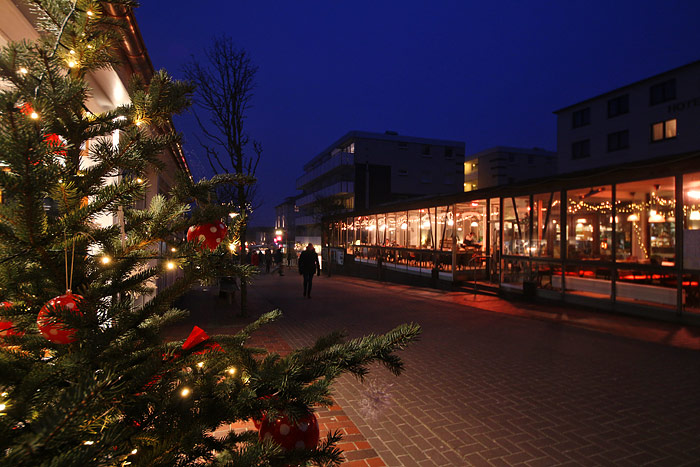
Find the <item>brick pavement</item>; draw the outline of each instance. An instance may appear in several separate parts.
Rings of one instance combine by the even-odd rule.
[[[251,305],[261,312],[280,306],[286,315],[270,328],[292,346],[311,344],[314,338],[336,329],[345,329],[352,337],[372,332],[383,332],[402,322],[416,321],[424,327],[422,339],[402,353],[407,369],[398,379],[377,366],[368,381],[385,390],[391,403],[370,414],[364,409],[371,386],[344,375],[334,387],[336,401],[379,457],[388,466],[545,465],[700,465],[700,433],[697,422],[700,411],[700,359],[697,351],[657,343],[697,348],[697,330],[586,312],[505,302],[491,297],[473,299],[469,294],[458,294],[362,281],[341,277],[315,278],[313,300],[303,299],[298,275],[281,277],[261,276],[251,289]],[[226,330],[225,304],[198,316]]]

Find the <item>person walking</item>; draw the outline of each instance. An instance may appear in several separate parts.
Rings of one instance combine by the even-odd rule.
[[[270,249],[268,248],[265,253],[265,257],[264,255],[265,261],[266,273],[270,274],[271,264],[272,266],[273,257]]]
[[[300,255],[298,259],[298,264],[299,274],[303,276],[303,283],[304,291],[303,295],[308,298],[312,298],[310,296],[312,286],[312,282],[314,274],[320,275],[320,268],[317,255],[312,243],[309,243],[304,251]]]
[[[276,265],[277,269],[277,273],[278,272],[280,276],[283,276],[283,256],[280,248],[277,248],[274,254],[274,261]]]

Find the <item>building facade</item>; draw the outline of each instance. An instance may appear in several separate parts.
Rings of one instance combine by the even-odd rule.
[[[275,207],[275,232],[277,236],[282,236],[281,242],[284,246],[284,254],[290,249],[295,249],[296,239],[296,220],[299,210],[297,203],[299,196],[288,197],[281,203]]]
[[[462,191],[465,144],[461,142],[399,135],[395,132],[376,133],[351,131],[340,138],[304,165],[304,174],[297,179],[297,188],[303,192],[297,202],[300,212],[296,220],[297,241],[303,243],[319,243],[321,238],[321,216],[354,209],[367,208],[388,202],[429,194],[452,193]]]
[[[520,148],[497,146],[465,157],[464,170],[464,192],[468,191],[519,182],[524,180],[538,178],[557,174],[557,155],[553,152],[538,148]]]
[[[559,157],[559,170],[563,173],[691,152],[700,148],[700,132],[696,131],[700,124],[700,61],[691,63],[603,94],[556,111],[557,119],[557,150]]]
[[[700,62],[694,62],[557,111],[559,175],[486,188],[479,186],[481,168],[480,158],[473,158],[477,189],[458,195],[425,199],[362,210],[332,218],[327,224],[324,257],[334,272],[448,288],[466,286],[540,297],[665,320],[700,324],[700,131]]]

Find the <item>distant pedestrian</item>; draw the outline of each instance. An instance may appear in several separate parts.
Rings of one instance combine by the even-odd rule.
[[[287,266],[290,267],[291,267],[292,260],[295,258],[294,250],[293,249],[288,247],[287,256]]]
[[[304,251],[300,255],[298,259],[298,267],[300,275],[303,275],[304,296],[310,299],[310,295],[312,287],[312,282],[314,274],[320,275],[320,268],[317,255],[312,243],[309,243]]]
[[[251,254],[251,265],[257,267],[259,264],[259,255],[257,250],[253,250]]]
[[[265,253],[265,263],[266,273],[270,273],[273,257],[270,249],[266,249],[268,250]]]
[[[277,249],[274,254],[274,259],[277,270],[280,276],[283,276],[283,256],[280,248],[277,248]]]

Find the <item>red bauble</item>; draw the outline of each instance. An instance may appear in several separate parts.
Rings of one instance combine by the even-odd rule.
[[[48,148],[50,153],[65,157],[67,155],[65,143],[64,142],[59,135],[52,133],[45,135],[44,140]]]
[[[35,112],[33,108],[30,103],[25,103],[19,106],[19,108],[21,113],[25,115],[30,116]]]
[[[8,320],[6,321],[0,321],[0,337],[13,336],[20,336],[24,335],[24,332],[14,329],[14,323]],[[7,309],[12,307],[12,302],[0,302],[0,307]]]
[[[296,420],[296,423],[292,423],[287,416],[281,415],[277,418],[272,420],[268,419],[267,415],[264,415],[259,428],[259,436],[261,440],[270,439],[284,450],[288,451],[296,449],[312,449],[316,447],[319,441],[319,427],[317,418],[312,412],[307,415]]]
[[[228,228],[221,222],[214,223],[208,223],[189,227],[187,234],[187,241],[196,243],[205,246],[212,251],[216,249],[228,232]]]
[[[48,340],[57,344],[68,344],[76,341],[75,334],[77,330],[66,327],[61,323],[51,319],[52,310],[63,308],[68,310],[75,314],[81,315],[78,307],[78,303],[83,297],[79,295],[73,294],[69,291],[64,295],[59,296],[52,299],[42,307],[37,318],[37,323],[40,333]]]

